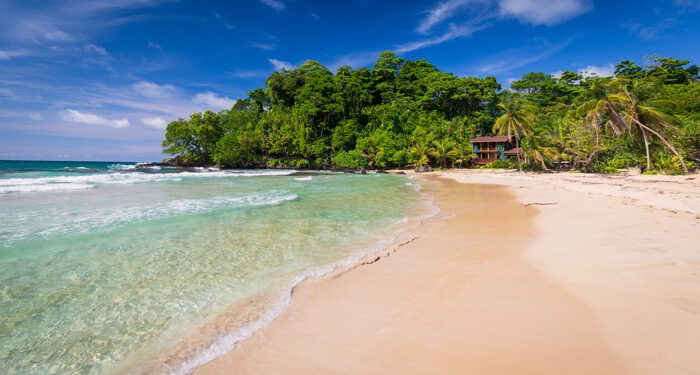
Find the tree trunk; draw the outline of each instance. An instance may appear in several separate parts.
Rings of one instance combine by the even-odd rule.
[[[518,162],[519,171],[522,172],[522,169],[520,155],[519,141],[517,135],[516,136],[516,146],[517,152],[516,154]]]
[[[647,165],[647,170],[651,170],[650,158],[649,143],[647,138],[646,133],[643,128],[641,130],[645,146],[646,155]]]
[[[681,164],[685,173],[687,174],[688,172],[687,168],[684,162],[682,157],[670,143],[662,136],[659,133],[644,125],[636,119],[632,119],[644,130],[645,129],[649,131],[651,133],[655,135],[660,139],[661,139],[664,144],[678,157]]]

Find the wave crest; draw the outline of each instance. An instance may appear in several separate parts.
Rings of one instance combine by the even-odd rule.
[[[33,192],[41,192],[59,190],[70,190],[89,189],[101,184],[128,184],[148,182],[173,181],[179,181],[190,178],[216,178],[239,177],[274,176],[290,175],[297,172],[293,170],[228,170],[224,171],[216,170],[197,172],[157,173],[131,172],[120,172],[73,176],[60,176],[29,178],[16,178],[0,179],[0,193]]]

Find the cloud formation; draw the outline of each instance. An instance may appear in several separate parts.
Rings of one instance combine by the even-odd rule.
[[[100,116],[94,114],[81,112],[77,110],[69,109],[65,109],[61,114],[61,118],[67,121],[86,124],[93,125],[107,126],[115,128],[123,128],[129,126],[129,120],[125,118],[110,120]]]
[[[498,0],[498,6],[501,17],[518,19],[523,22],[535,25],[545,25],[549,26],[561,23],[592,10],[592,6],[588,0],[559,0],[555,1],[547,0]]]
[[[395,50],[398,53],[404,53],[440,44],[444,42],[463,37],[471,36],[475,32],[483,29],[487,27],[487,25],[471,26],[460,26],[450,23],[448,31],[443,34],[436,37],[407,43],[397,46]]]
[[[589,65],[580,69],[578,69],[577,73],[585,77],[590,77],[594,76],[603,77],[610,77],[614,75],[615,67],[612,63],[604,66]]]
[[[20,57],[29,55],[31,53],[27,50],[0,50],[0,60],[9,60],[16,57]]]
[[[152,98],[157,98],[161,97],[166,96],[175,91],[175,87],[168,84],[164,85],[160,85],[152,82],[144,81],[139,82],[131,85],[131,88],[137,93],[142,96]]]
[[[278,11],[284,10],[285,8],[285,4],[280,1],[276,0],[259,0],[259,2],[274,9]]]
[[[142,124],[153,128],[160,129],[165,129],[167,126],[167,121],[160,117],[147,117],[141,119]]]
[[[469,23],[475,23],[474,21],[485,21],[499,18],[504,19],[516,19],[522,22],[537,25],[544,25],[549,26],[561,23],[592,10],[591,0],[559,0],[555,1],[547,0],[449,0],[444,2],[440,2],[428,11],[426,16],[420,22],[416,30],[420,34],[428,34],[435,27],[447,20],[453,18],[462,12],[469,11],[472,17]]]
[[[272,50],[276,48],[276,44],[272,43],[264,43],[250,42],[251,46],[254,48],[265,50]]]
[[[658,39],[663,32],[672,28],[679,23],[675,18],[667,17],[650,26],[643,26],[637,22],[629,21],[622,24],[621,27],[628,30],[630,32],[638,35],[641,40],[648,41]]]
[[[196,94],[193,100],[194,103],[203,104],[210,107],[210,109],[217,110],[227,109],[231,109],[237,100],[226,97],[219,96],[214,93],[210,92],[200,93]]]
[[[292,70],[296,69],[294,64],[288,62],[275,59],[268,58],[268,62],[274,66],[277,70]]]

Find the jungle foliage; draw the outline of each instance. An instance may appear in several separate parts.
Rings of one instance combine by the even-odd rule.
[[[480,135],[505,134],[514,135],[523,152],[517,162],[502,163],[532,169],[552,169],[565,165],[585,171],[613,172],[620,168],[639,166],[645,170],[678,173],[693,167],[700,161],[700,85],[697,66],[682,60],[654,57],[644,67],[627,60],[617,64],[614,77],[583,76],[569,70],[555,76],[543,73],[528,73],[504,90],[494,77],[479,78],[458,76],[443,72],[425,60],[407,61],[391,52],[383,52],[371,69],[342,67],[334,73],[317,62],[310,60],[293,70],[274,72],[266,80],[265,88],[255,89],[230,109],[215,113],[209,111],[171,122],[165,131],[164,152],[185,164],[217,164],[228,167],[359,168],[382,168],[415,166],[456,167],[468,166],[473,156],[469,140]]]

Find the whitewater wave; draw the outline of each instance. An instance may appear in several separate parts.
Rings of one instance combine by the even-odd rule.
[[[312,176],[306,176],[308,177],[304,177],[294,178],[294,180],[299,181],[310,181],[312,180]]]
[[[73,176],[61,176],[30,178],[16,178],[0,179],[0,193],[33,192],[41,192],[59,190],[69,190],[90,189],[99,184],[130,184],[148,182],[171,181],[179,181],[190,178],[214,178],[237,177],[276,176],[290,175],[297,172],[293,170],[228,170],[224,171],[212,170],[211,171],[167,173],[120,172]]]
[[[105,210],[77,214],[71,211],[41,212],[34,212],[21,215],[0,213],[0,220],[12,223],[12,227],[0,235],[0,245],[6,244],[31,237],[45,238],[57,234],[81,234],[109,229],[128,223],[162,218],[182,214],[189,214],[213,211],[217,209],[275,205],[298,199],[297,195],[282,191],[270,191],[265,193],[258,193],[245,196],[233,197],[224,196],[201,199],[189,199],[175,200],[162,205],[154,206],[139,206]],[[33,230],[27,229],[33,227],[28,223],[35,223],[39,220],[47,225]]]

